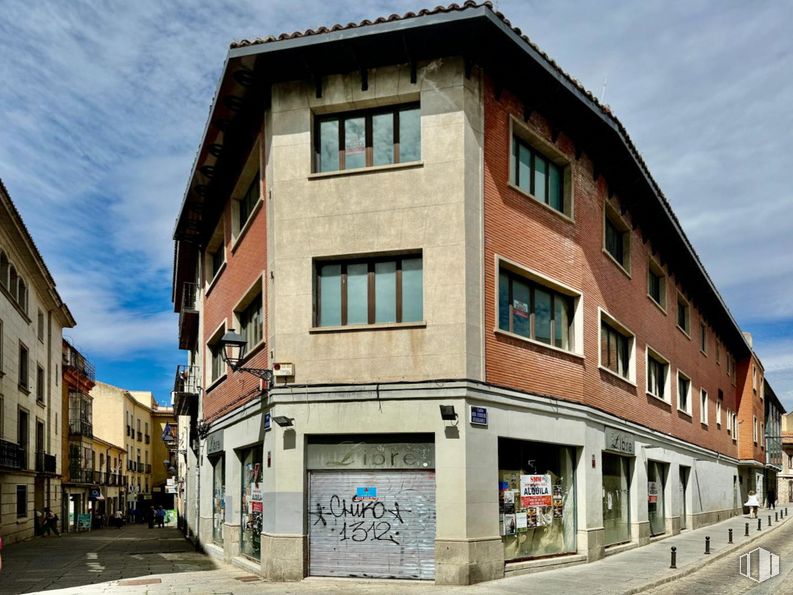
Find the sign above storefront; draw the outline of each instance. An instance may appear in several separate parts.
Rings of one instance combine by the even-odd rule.
[[[217,453],[222,452],[224,448],[223,431],[217,431],[208,435],[206,440],[207,448],[207,454],[209,455]]]
[[[336,444],[307,444],[307,469],[333,469],[334,470],[355,469],[434,469],[434,443],[382,443],[360,442],[344,442]]]
[[[605,450],[618,453],[630,455],[635,455],[635,440],[632,434],[608,427],[605,427]]]
[[[486,407],[470,406],[470,424],[475,425],[488,426],[488,412]]]

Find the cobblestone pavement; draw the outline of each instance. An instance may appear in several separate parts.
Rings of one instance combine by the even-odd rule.
[[[793,523],[786,523],[781,529],[769,533],[750,545],[742,548],[710,565],[672,583],[646,591],[646,595],[687,595],[693,593],[712,593],[722,595],[734,595],[746,593],[768,595],[790,595],[793,591]],[[740,576],[738,569],[738,557],[758,547],[764,548],[780,557],[780,574],[759,584],[750,579]]]
[[[732,593],[793,594],[793,524],[788,517],[768,528],[767,511],[762,511],[762,530],[757,530],[756,522],[739,516],[705,528],[690,531],[589,564],[513,577],[467,587],[440,587],[430,582],[311,578],[295,583],[273,583],[264,581],[251,572],[219,562],[195,551],[175,528],[151,529],[139,526],[105,530],[59,538],[50,537],[10,546],[4,552],[4,566],[0,578],[0,595],[46,591],[48,595],[103,593],[125,594],[196,593],[209,594],[266,593],[301,594],[309,593],[410,594],[469,593],[474,595],[519,594],[534,592],[546,594],[609,594],[642,593],[665,595],[681,593]],[[737,559],[740,553],[763,546],[782,557],[782,575],[759,586],[737,574]],[[678,551],[678,570],[669,570],[669,549],[674,545]],[[712,554],[704,555],[704,535],[711,536]],[[733,528],[735,545],[727,545],[728,528]],[[743,536],[745,522],[750,522],[750,537]],[[661,585],[651,591],[649,585]]]

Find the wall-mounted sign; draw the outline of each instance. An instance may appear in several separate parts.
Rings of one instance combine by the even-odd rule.
[[[294,376],[294,364],[292,363],[279,362],[273,364],[273,375],[276,377],[290,377]]]
[[[606,426],[605,431],[605,450],[622,454],[635,455],[635,443],[634,436],[629,433],[612,428]]]
[[[488,412],[486,407],[470,406],[470,424],[475,425],[488,426]]]
[[[344,442],[335,444],[316,444],[308,443],[307,448],[307,469],[341,470],[346,469],[434,469],[434,443],[380,443],[358,442]]]
[[[224,447],[223,432],[222,430],[211,433],[208,435],[206,440],[207,448],[207,454],[209,455],[217,453],[222,452]]]
[[[264,415],[264,431],[269,431],[271,428],[271,416],[270,412],[266,412]]]

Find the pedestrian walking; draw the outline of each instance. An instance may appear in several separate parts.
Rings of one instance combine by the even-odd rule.
[[[121,511],[117,510],[115,513],[114,518],[114,523],[117,528],[120,529],[124,523],[123,519],[123,515]]]
[[[163,507],[159,505],[155,513],[156,523],[159,528],[164,528],[165,514]]]
[[[768,507],[775,510],[776,494],[773,490],[769,490],[767,499],[768,501]]]
[[[45,536],[50,534],[54,532],[56,536],[60,537],[60,533],[57,527],[58,520],[58,516],[51,511],[49,507],[44,508],[43,523],[43,533]]]
[[[151,528],[149,529],[154,528],[155,515],[155,511],[153,506],[150,506],[146,513],[146,519],[148,523],[148,527]]]
[[[752,519],[756,519],[758,510],[760,504],[756,494],[753,490],[749,492],[747,502],[743,505],[748,507],[750,511],[750,516]]]

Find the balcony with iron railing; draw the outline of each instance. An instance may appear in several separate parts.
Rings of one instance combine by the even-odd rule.
[[[69,478],[71,483],[87,484],[91,484],[95,483],[94,478],[94,471],[90,469],[84,469],[80,466],[82,461],[71,461],[69,469]]]
[[[138,431],[137,434],[137,440],[138,442],[142,442],[143,436],[142,432]]]
[[[193,282],[184,282],[182,288],[182,298],[179,313],[179,349],[189,350],[193,348],[197,339],[198,331],[198,285]]]
[[[36,451],[36,471],[39,473],[56,474],[56,456],[47,453],[43,451]]]
[[[82,375],[92,382],[95,382],[95,368],[79,351],[67,341],[64,341],[62,362],[64,369],[71,369]]]
[[[197,415],[198,397],[200,390],[200,368],[196,365],[179,365],[176,369],[173,392],[172,394],[174,411],[176,415],[188,415],[192,416]]]
[[[19,469],[25,469],[27,466],[26,450],[17,444],[12,442],[0,439],[0,468]]]
[[[146,444],[150,444],[150,435],[146,434],[144,436],[144,443]]]
[[[71,435],[79,435],[88,438],[93,438],[92,427],[92,423],[86,419],[69,419],[69,431]]]

